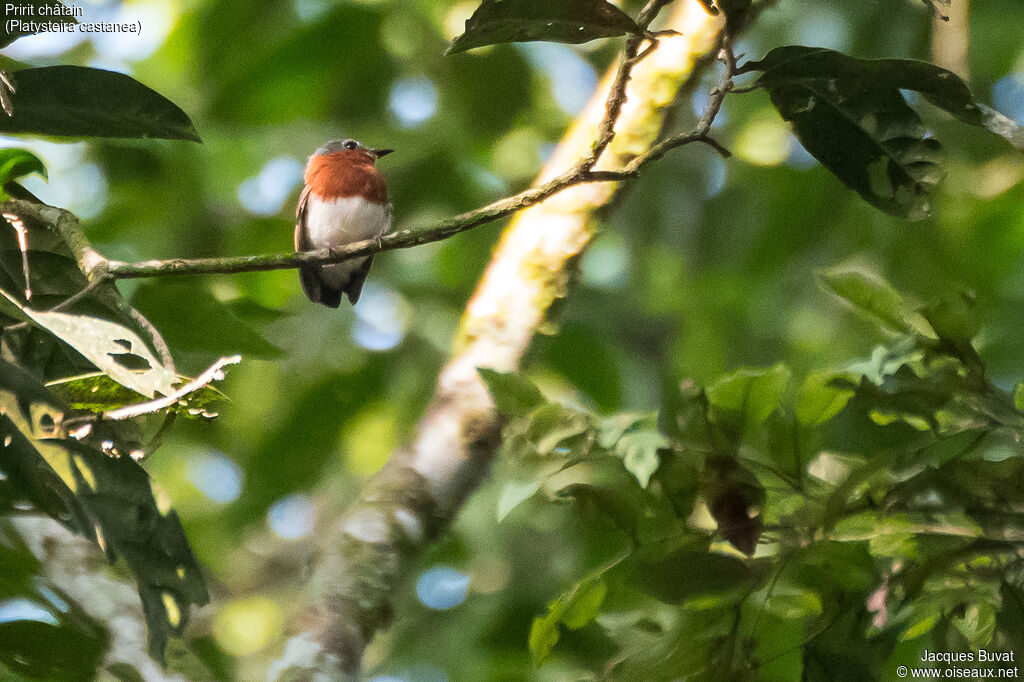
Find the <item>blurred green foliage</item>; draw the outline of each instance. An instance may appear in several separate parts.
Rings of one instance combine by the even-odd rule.
[[[818,284],[821,270],[832,291],[848,272],[878,271],[920,312],[964,368],[963,343],[937,311],[971,300],[979,327],[970,334],[993,391],[1007,393],[1024,374],[1024,167],[1018,152],[922,103],[923,121],[946,144],[948,176],[935,193],[932,217],[911,225],[873,209],[803,153],[763,91],[727,98],[716,136],[736,154],[726,163],[704,148],[686,147],[652,166],[604,220],[554,334],[538,339],[526,360],[527,374],[551,403],[543,428],[510,441],[550,452],[593,438],[603,457],[553,491],[609,490],[588,502],[612,515],[527,498],[539,489],[504,461],[464,509],[451,533],[422,559],[422,569],[447,565],[471,577],[466,600],[443,612],[425,607],[411,583],[398,604],[399,621],[368,651],[367,671],[410,680],[584,679],[617,660],[616,678],[665,679],[710,663],[766,679],[870,679],[929,650],[950,651],[985,645],[998,627],[1003,647],[1019,646],[1024,617],[1018,592],[991,578],[934,590],[925,571],[886,578],[895,560],[913,569],[959,550],[920,534],[920,520],[899,506],[943,481],[992,503],[1013,499],[1021,447],[1013,439],[985,448],[979,463],[956,461],[976,433],[965,427],[924,446],[930,469],[900,459],[934,422],[951,429],[934,395],[961,391],[941,366],[922,373],[910,335],[900,340]],[[8,139],[44,160],[50,179],[25,182],[38,196],[79,213],[89,238],[109,258],[131,259],[289,251],[292,213],[304,158],[325,140],[348,137],[398,150],[384,162],[398,229],[472,208],[526,186],[622,43],[618,38],[578,46],[500,45],[446,57],[442,53],[478,3],[441,0],[152,1],[84,6],[87,14],[120,11],[143,20],[147,44],[86,40],[45,55],[16,51],[47,36],[22,38],[4,52],[33,64],[98,65],[129,73],[185,110],[204,143],[119,139],[79,143]],[[145,468],[170,495],[210,586],[212,605],[199,613],[184,642],[203,665],[188,669],[190,679],[261,679],[286,638],[284,625],[302,594],[319,524],[334,518],[365,476],[411,435],[447,350],[459,314],[486,263],[501,227],[493,224],[434,245],[380,255],[357,310],[329,311],[304,300],[294,271],[120,284],[120,290],[164,332],[181,372],[193,376],[220,356],[240,351],[245,358],[218,386],[229,398],[214,421],[179,421]],[[784,414],[829,436],[835,461],[788,472],[834,502],[848,489],[828,483],[843,472],[862,470],[864,513],[846,518],[811,494],[787,500],[747,461],[709,459],[712,485],[696,483],[696,464],[674,456],[682,437],[654,430],[652,413],[676,414],[699,395],[705,385],[710,400],[756,395],[766,411],[738,416],[717,449],[785,457],[785,440],[772,439]],[[931,18],[926,4],[788,0],[761,14],[736,49],[752,60],[783,44],[819,45],[864,58],[928,58]],[[1024,5],[1014,0],[971,5],[971,88],[982,102],[1024,66],[1024,40],[1007,26],[1024,25]],[[711,520],[660,554],[633,552],[626,529],[657,495],[661,517],[682,528],[698,500],[741,500],[713,517],[762,509],[759,524],[714,539]],[[866,614],[871,595],[882,585],[914,599],[877,632]],[[794,571],[724,548],[723,538],[739,548],[768,539],[792,550]],[[799,545],[797,538],[824,518],[836,522],[829,542]],[[696,117],[693,101],[682,100],[673,125],[685,131]],[[889,476],[856,456],[885,450]],[[860,383],[868,371],[849,364],[870,355],[879,383]],[[733,374],[739,367],[773,367],[780,362],[790,369]],[[0,658],[0,676],[24,673]],[[953,560],[938,575],[963,578]],[[713,77],[694,89],[698,106]],[[870,414],[882,397],[890,409]]]

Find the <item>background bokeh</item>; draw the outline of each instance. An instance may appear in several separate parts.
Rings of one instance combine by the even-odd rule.
[[[20,39],[4,53],[33,64],[74,63],[127,72],[177,103],[191,116],[204,144],[157,141],[72,142],[3,138],[0,145],[31,148],[48,164],[49,180],[25,183],[40,198],[78,213],[95,245],[107,256],[124,260],[289,251],[293,215],[306,156],[325,140],[347,137],[398,150],[379,164],[389,181],[398,229],[471,209],[527,186],[621,45],[613,39],[575,47],[547,44],[500,46],[447,57],[442,53],[477,3],[436,0],[147,0],[81,4],[87,21],[119,16],[143,22],[142,36],[47,34]],[[728,97],[714,134],[736,155],[726,162],[704,147],[685,147],[649,168],[618,205],[603,215],[600,236],[582,263],[581,284],[562,309],[558,332],[536,341],[526,371],[547,393],[604,411],[657,410],[663,387],[685,376],[704,383],[735,367],[786,361],[799,374],[870,354],[878,333],[816,285],[815,270],[844,262],[867,263],[923,302],[958,290],[976,293],[985,323],[978,347],[997,383],[1009,389],[1024,370],[1024,160],[998,140],[928,109],[925,119],[947,146],[950,169],[931,219],[909,225],[878,212],[847,190],[803,150],[761,92]],[[122,291],[163,331],[182,370],[194,373],[221,354],[243,354],[222,388],[231,399],[211,423],[180,423],[147,467],[171,496],[209,579],[213,599],[189,631],[211,670],[222,679],[259,680],[284,643],[290,617],[300,603],[318,530],[410,434],[425,405],[461,311],[502,228],[491,224],[446,241],[378,256],[358,307],[333,311],[307,302],[293,272],[121,282]],[[526,503],[499,524],[494,513],[503,472],[500,462],[491,481],[469,501],[451,533],[426,554],[399,602],[397,624],[369,650],[367,668],[379,681],[562,679],[561,658],[535,673],[525,647],[531,619],[604,552],[609,535],[556,505]],[[736,47],[752,59],[783,43],[823,46],[864,57],[929,58],[931,19],[920,0],[852,3],[841,0],[781,0]],[[971,4],[970,84],[979,98],[1024,123],[1024,5],[1017,0],[990,0]],[[713,73],[678,105],[674,126],[685,130],[702,110]],[[602,658],[608,643],[569,633],[563,657]]]

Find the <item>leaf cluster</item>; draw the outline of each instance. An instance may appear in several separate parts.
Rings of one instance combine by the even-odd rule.
[[[551,602],[546,613],[534,620],[528,645],[538,666],[557,655],[561,633],[592,627],[614,642],[616,653],[605,665],[615,679],[879,679],[905,661],[906,643],[923,642],[934,650],[1012,649],[1019,644],[1019,625],[1011,613],[1024,596],[1020,558],[1024,529],[1015,510],[1022,508],[1024,414],[1014,396],[992,385],[971,342],[978,329],[970,297],[921,305],[894,290],[881,276],[861,268],[841,267],[820,273],[822,285],[892,337],[866,361],[813,373],[798,383],[784,366],[736,371],[702,389],[688,381],[669,394],[659,416],[623,414],[606,417],[547,401],[526,379],[481,370],[498,408],[508,417],[502,449],[518,472],[499,501],[499,518],[539,498],[570,505],[583,518],[608,517],[627,539],[627,549],[615,560],[596,569]]]

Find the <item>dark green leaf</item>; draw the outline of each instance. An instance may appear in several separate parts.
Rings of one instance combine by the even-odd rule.
[[[181,139],[195,141],[201,141],[188,116],[172,102],[127,75],[105,70],[75,66],[54,66],[24,69],[11,74],[18,91],[11,96],[14,110],[13,116],[0,116],[0,133],[28,133],[72,137],[103,137]]]
[[[976,303],[972,295],[959,295],[941,299],[929,305],[922,310],[923,315],[940,339],[948,342],[956,347],[966,347],[978,333],[980,325],[975,312]]]
[[[11,2],[4,2],[3,22],[0,26],[0,48],[5,47],[15,40],[26,35],[31,35],[37,32],[28,22],[39,24],[43,20],[36,10],[45,6],[49,10],[58,7],[67,7],[54,0],[15,0]],[[63,24],[74,24],[78,22],[72,17],[60,15],[54,16],[47,15],[44,21],[51,21]],[[7,20],[24,20],[25,24],[9,25]]]
[[[37,156],[26,150],[14,148],[0,149],[0,188],[9,181],[15,180],[32,173],[37,173],[45,179],[47,175],[44,164]]]
[[[524,378],[515,374],[499,372],[488,368],[478,368],[478,372],[490,392],[499,413],[508,417],[518,417],[525,416],[534,408],[546,402],[539,390],[530,382]]]
[[[122,556],[137,579],[150,634],[150,653],[161,659],[169,635],[182,633],[191,604],[205,604],[208,598],[203,578],[176,514],[170,508],[165,494],[153,485],[145,471],[126,453],[117,453],[116,444],[104,453],[71,438],[61,429],[65,413],[43,386],[14,366],[0,361],[0,429],[6,447],[0,448],[0,468],[11,482],[35,507],[88,537],[102,548],[111,560]]]
[[[541,488],[554,500],[573,500],[591,505],[614,521],[619,528],[626,532],[632,532],[645,514],[645,504],[643,493],[635,477],[625,470],[618,458],[606,457],[598,459],[587,460],[565,469],[549,477]]]
[[[641,30],[631,18],[619,9],[604,0],[484,0],[467,22],[465,32],[454,40],[446,53],[451,54],[482,46],[500,43],[532,41],[551,41],[567,43],[582,43],[598,38],[616,36],[627,33],[642,34]]]
[[[828,50],[798,46],[773,49],[762,61],[747,65],[744,69],[765,71],[757,83],[768,90],[773,103],[785,119],[792,122],[797,136],[809,152],[848,186],[873,205],[890,214],[918,221],[928,216],[931,209],[929,191],[946,175],[940,166],[941,147],[938,141],[927,136],[918,116],[907,104],[897,87],[877,79],[877,70],[869,63]]]

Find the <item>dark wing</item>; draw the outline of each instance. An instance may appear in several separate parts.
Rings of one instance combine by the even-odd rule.
[[[373,261],[373,256],[371,255],[352,272],[348,281],[344,287],[344,292],[347,296],[351,304],[355,304],[358,300],[365,281]]]
[[[339,306],[342,292],[326,286],[321,277],[321,267],[314,265],[299,267],[299,276],[301,285],[309,300],[335,308]],[[314,249],[310,239],[306,223],[308,215],[308,202],[310,189],[307,185],[301,193],[296,212],[296,222],[294,236],[295,251],[306,251]]]
[[[305,186],[300,196],[296,211],[296,221],[294,237],[295,250],[298,251],[310,250],[312,247],[306,227],[308,198],[311,190],[309,186]]]

